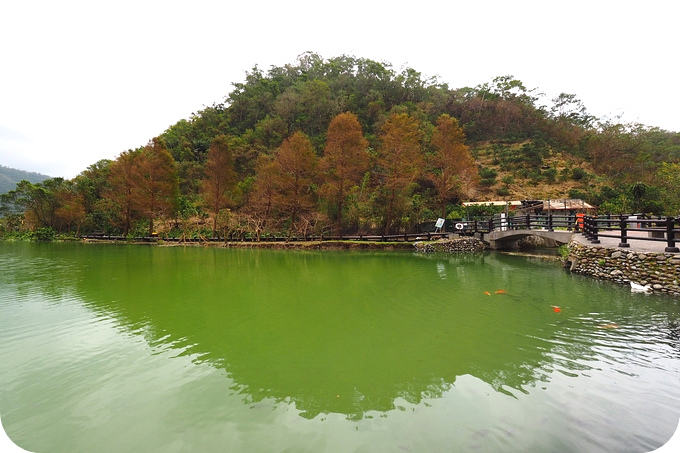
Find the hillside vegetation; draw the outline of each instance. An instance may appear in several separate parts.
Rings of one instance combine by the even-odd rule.
[[[19,182],[23,180],[26,180],[32,183],[39,183],[49,178],[49,176],[8,167],[0,165],[0,194],[4,194],[14,190]]]
[[[346,55],[328,59],[308,52],[292,64],[263,70],[254,66],[223,100],[175,123],[143,147],[122,152],[116,160],[96,162],[72,180],[53,179],[37,184],[24,181],[2,199],[5,233],[15,234],[21,225],[64,232],[92,231],[125,234],[161,233],[175,235],[238,235],[295,234],[329,232],[356,233],[412,231],[419,223],[441,217],[462,217],[461,201],[582,198],[610,213],[639,211],[660,214],[677,214],[680,207],[680,133],[593,117],[575,94],[563,93],[549,101],[511,76],[501,76],[475,87],[451,88],[437,78],[426,78],[412,67],[397,71],[390,64]]]

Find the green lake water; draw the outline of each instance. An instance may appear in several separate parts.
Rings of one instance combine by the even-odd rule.
[[[673,434],[680,418],[680,300],[633,293],[628,288],[569,274],[553,261],[492,253],[465,256],[425,255],[408,252],[290,251],[49,243],[0,243],[0,415],[5,431],[16,444],[32,452],[402,452],[501,451],[646,452],[662,446]]]

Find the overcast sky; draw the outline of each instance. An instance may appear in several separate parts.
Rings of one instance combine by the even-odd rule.
[[[680,132],[677,23],[680,2],[674,1],[461,1],[426,1],[414,2],[351,0],[332,2],[292,0],[239,2],[204,0],[181,1],[41,1],[3,1],[0,12],[0,164],[54,176],[73,177],[100,159],[113,159],[123,151],[141,146],[184,117],[223,99],[255,64],[264,70],[294,62],[299,54],[310,50],[328,58],[345,54],[391,63],[396,71],[408,65],[426,76],[437,76],[452,88],[479,85],[501,75],[511,75],[552,98],[563,92],[578,95],[590,113],[599,117],[623,115],[623,119]]]

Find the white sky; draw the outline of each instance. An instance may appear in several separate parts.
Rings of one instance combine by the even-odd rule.
[[[141,146],[184,117],[223,99],[255,64],[263,70],[293,62],[299,54],[310,50],[328,58],[345,54],[391,63],[396,71],[408,65],[427,77],[437,75],[452,88],[477,85],[511,73],[529,89],[538,88],[549,100],[562,92],[576,94],[592,114],[600,117],[624,114],[623,119],[680,132],[677,23],[680,1],[541,1],[503,0],[399,2],[395,1],[347,0],[330,2],[293,0],[235,2],[208,0],[176,1],[131,1],[25,0],[1,2],[0,14],[0,164],[54,176],[73,177],[101,158],[113,159],[123,151]]]

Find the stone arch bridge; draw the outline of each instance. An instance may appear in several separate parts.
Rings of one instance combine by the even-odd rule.
[[[516,249],[520,240],[530,236],[536,236],[548,241],[554,242],[557,245],[568,244],[574,235],[574,231],[555,231],[535,229],[508,229],[506,230],[495,230],[485,234],[484,240],[489,242],[490,248],[495,249]]]

